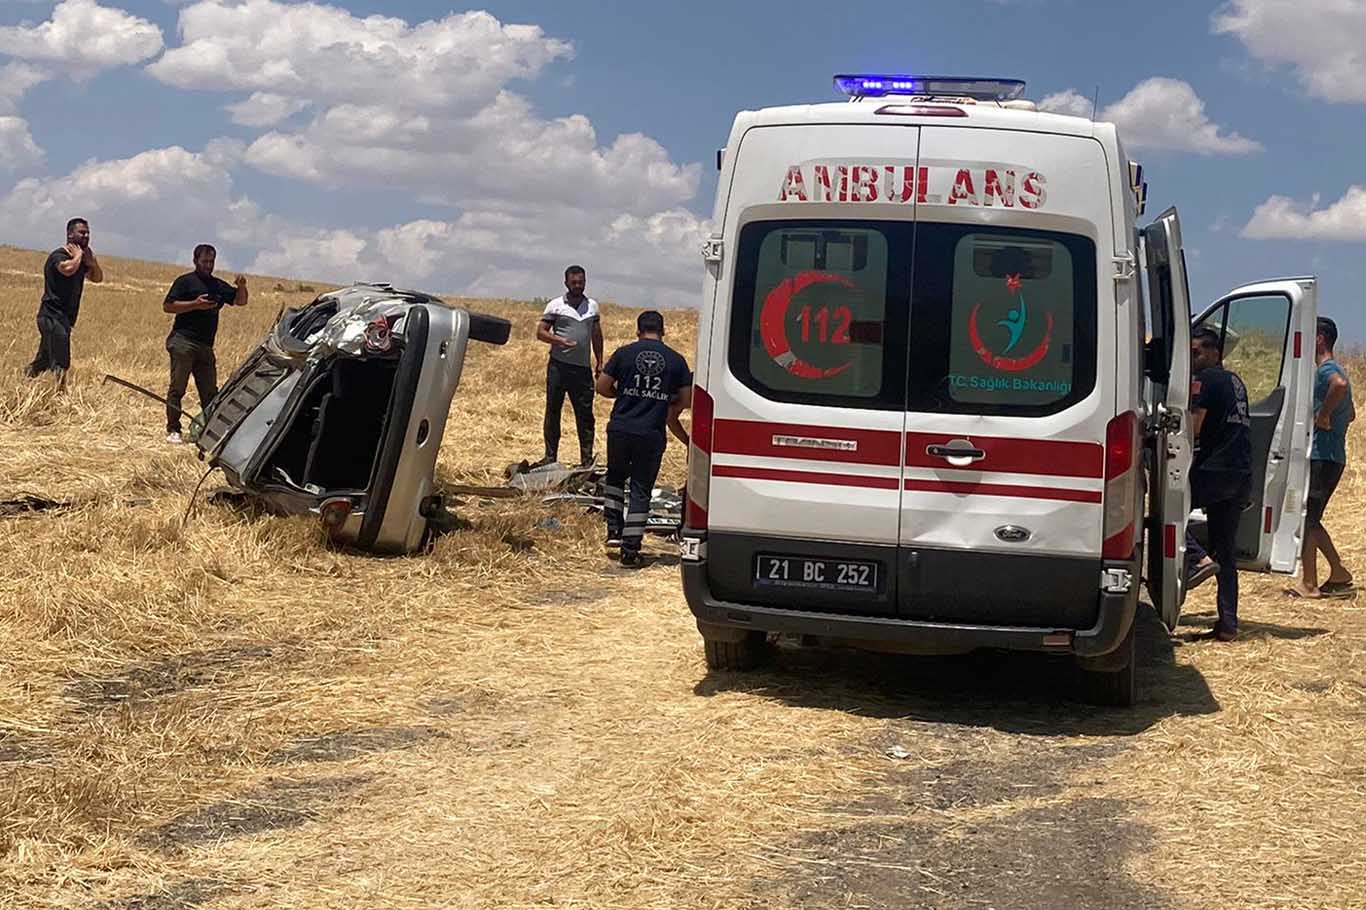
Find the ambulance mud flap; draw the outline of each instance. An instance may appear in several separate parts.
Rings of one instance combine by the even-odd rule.
[[[415,306],[410,309],[405,320],[405,346],[395,380],[382,438],[381,447],[368,488],[369,492],[357,544],[361,549],[372,549],[380,533],[395,478],[404,450],[408,427],[421,378],[429,331],[429,315],[425,307]]]

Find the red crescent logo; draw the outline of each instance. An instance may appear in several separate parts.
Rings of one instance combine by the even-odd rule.
[[[853,366],[853,360],[839,366],[824,369],[805,362],[793,354],[787,335],[787,313],[795,296],[812,285],[826,283],[836,284],[856,291],[857,287],[849,278],[833,273],[809,270],[783,280],[765,297],[760,316],[761,339],[769,356],[791,374],[799,378],[808,379],[832,378]]]
[[[1054,321],[1051,313],[1046,315],[1047,322],[1045,334],[1041,342],[1033,351],[1019,358],[1005,358],[995,355],[987,346],[981,337],[977,324],[981,303],[973,307],[968,326],[970,343],[981,360],[990,367],[1005,372],[1021,372],[1038,364],[1048,353]]]

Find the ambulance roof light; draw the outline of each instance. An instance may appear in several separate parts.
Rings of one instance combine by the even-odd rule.
[[[934,76],[899,74],[839,74],[834,76],[834,84],[838,91],[851,97],[884,97],[890,95],[941,96],[967,98],[982,101],[1006,102],[1016,99],[1024,92],[1025,84],[1024,80],[968,77]]]

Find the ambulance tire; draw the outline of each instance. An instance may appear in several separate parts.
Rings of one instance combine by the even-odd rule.
[[[1114,655],[1124,660],[1124,664],[1116,670],[1097,670],[1079,669],[1079,685],[1083,699],[1089,704],[1112,707],[1132,707],[1136,700],[1136,664],[1135,633],[1132,627]]]
[[[715,638],[704,637],[704,649],[707,667],[711,671],[738,672],[753,670],[762,663],[767,653],[767,637],[765,633],[757,631],[747,631],[737,642]]]

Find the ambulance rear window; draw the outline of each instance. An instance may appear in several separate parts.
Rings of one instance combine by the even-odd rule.
[[[903,278],[899,294],[890,287],[891,250],[905,237],[897,237],[904,225],[786,221],[751,225],[741,235],[740,268],[734,300],[731,359],[733,371],[750,386],[776,400],[869,407],[897,404],[904,394],[903,357],[887,355],[890,341],[904,350],[904,317],[909,282]],[[894,339],[888,333],[888,312],[903,326]]]
[[[1095,245],[1089,238],[1068,234],[1010,228],[984,228],[922,222],[917,225],[910,362],[910,410],[1024,416],[1052,414],[1088,396],[1095,384],[1097,323]]]

